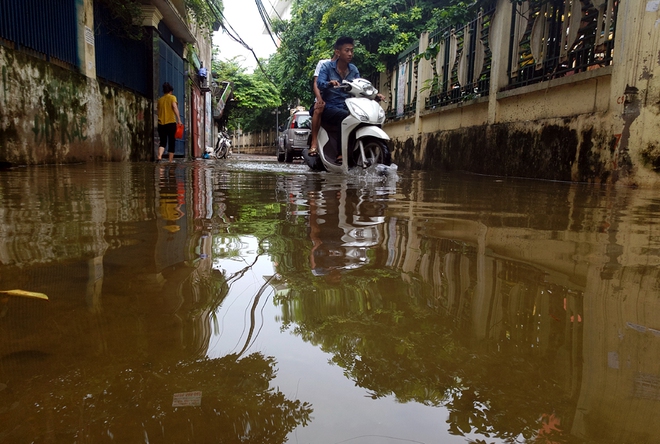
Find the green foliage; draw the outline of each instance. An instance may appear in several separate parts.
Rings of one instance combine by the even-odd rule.
[[[476,7],[493,0],[299,0],[294,3],[291,21],[275,23],[283,42],[271,62],[272,69],[285,101],[300,99],[305,103],[311,101],[311,76],[318,60],[332,56],[332,44],[339,37],[344,35],[353,37],[356,41],[354,62],[360,71],[362,77],[374,79],[378,74],[396,62],[398,54],[417,41],[422,31],[438,29],[448,25],[462,23],[473,17]]]
[[[495,1],[491,0],[455,0],[450,7],[434,8],[431,13],[431,18],[426,25],[426,30],[431,31],[436,30],[440,30],[449,26],[467,23],[469,21],[474,19],[479,8],[487,9]]]
[[[219,61],[216,56],[212,62],[212,72],[218,75],[218,79],[222,81],[229,81],[233,83],[233,92],[235,103],[231,112],[230,127],[235,128],[239,125],[245,131],[256,131],[270,129],[275,127],[275,115],[270,113],[281,104],[280,93],[261,70],[257,70],[252,74],[248,74],[235,58],[227,61]],[[269,66],[263,60],[261,65]]]
[[[185,0],[185,4],[189,14],[195,21],[208,31],[219,29],[221,22],[221,14],[223,10],[223,5],[222,0]]]
[[[140,40],[143,36],[144,30],[140,23],[142,13],[141,2],[138,0],[96,0],[97,5],[103,12],[97,15],[95,19],[103,22],[104,27],[111,33],[118,36],[136,40]]]
[[[140,0],[96,0],[97,4],[107,12],[99,15],[96,20],[102,20],[107,28],[113,33],[120,36],[132,39],[139,40],[143,37],[144,30],[141,24],[142,14],[143,16],[142,7],[143,2]],[[223,5],[222,0],[185,0],[185,5],[189,16],[203,28],[209,31],[218,28],[221,22],[221,13],[223,9]]]

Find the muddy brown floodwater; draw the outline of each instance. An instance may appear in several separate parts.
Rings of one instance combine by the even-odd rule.
[[[657,413],[660,408],[660,199],[656,191],[449,174],[408,172],[379,176],[366,173],[344,178],[262,158],[251,161],[236,156],[225,162],[182,162],[171,164],[109,164],[18,168],[0,173],[0,291],[17,289],[45,293],[49,300],[0,294],[0,442],[237,443],[658,443]]]

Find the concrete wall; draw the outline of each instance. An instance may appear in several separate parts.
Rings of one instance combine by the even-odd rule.
[[[660,13],[655,2],[641,1],[624,1],[619,3],[612,65],[513,89],[508,86],[507,62],[509,58],[512,3],[508,0],[499,0],[492,20],[488,42],[492,53],[490,91],[486,96],[429,110],[424,109],[429,92],[416,88],[416,112],[388,122],[384,127],[392,138],[393,159],[400,167],[430,170],[463,170],[477,173],[561,180],[653,185],[660,185],[660,79],[655,79],[654,72],[660,65]],[[417,64],[415,85],[422,85],[434,76],[432,62],[422,58]],[[397,78],[391,72],[382,74],[381,91],[388,91],[386,79]],[[418,53],[422,53],[428,48],[428,35],[422,34]]]
[[[253,133],[245,133],[238,136],[234,134],[232,137],[232,149],[233,153],[263,155],[276,155],[276,149],[277,133],[273,130],[269,131],[261,131]]]
[[[0,45],[0,162],[15,164],[69,163],[95,160],[148,160],[153,154],[151,148],[153,130],[150,117],[153,113],[153,104],[145,98],[101,83],[97,80]]]

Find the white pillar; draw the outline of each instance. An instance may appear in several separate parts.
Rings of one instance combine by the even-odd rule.
[[[492,54],[491,63],[491,72],[489,92],[488,123],[493,124],[497,122],[499,104],[497,100],[497,93],[504,87],[508,85],[508,62],[510,57],[509,50],[512,9],[512,2],[509,0],[499,0],[496,6],[496,11],[494,15],[491,19],[491,27],[489,31],[489,42]]]
[[[92,79],[96,78],[95,48],[94,27],[94,21],[93,0],[85,0],[81,3],[77,1],[78,27],[78,35],[80,36],[78,40],[78,54],[80,61],[80,69],[83,74]]]

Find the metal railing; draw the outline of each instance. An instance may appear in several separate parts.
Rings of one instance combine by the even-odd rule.
[[[394,76],[394,86],[392,102],[393,106],[388,110],[387,114],[390,118],[403,116],[414,112],[416,108],[418,63],[417,56],[419,52],[419,43],[416,42],[399,55],[396,71]]]
[[[512,13],[509,51],[510,55],[508,64],[509,88],[514,88],[611,65],[613,60],[614,40],[619,0],[601,0],[597,2],[583,2],[576,0],[549,0],[544,2],[526,2],[514,5]],[[594,3],[600,5],[595,8]]]
[[[47,61],[73,68],[79,67],[78,46],[78,26],[76,0],[0,0],[0,43],[18,50],[23,51]]]
[[[491,20],[494,14],[494,8],[487,11],[481,11],[476,19],[462,26],[456,27],[449,27],[433,33],[429,36],[429,48],[438,52],[432,60],[434,74],[432,79],[426,81],[422,88],[430,88],[430,94],[426,101],[425,109],[431,109],[488,95],[490,88],[490,75],[492,55],[488,42],[491,26]]]

